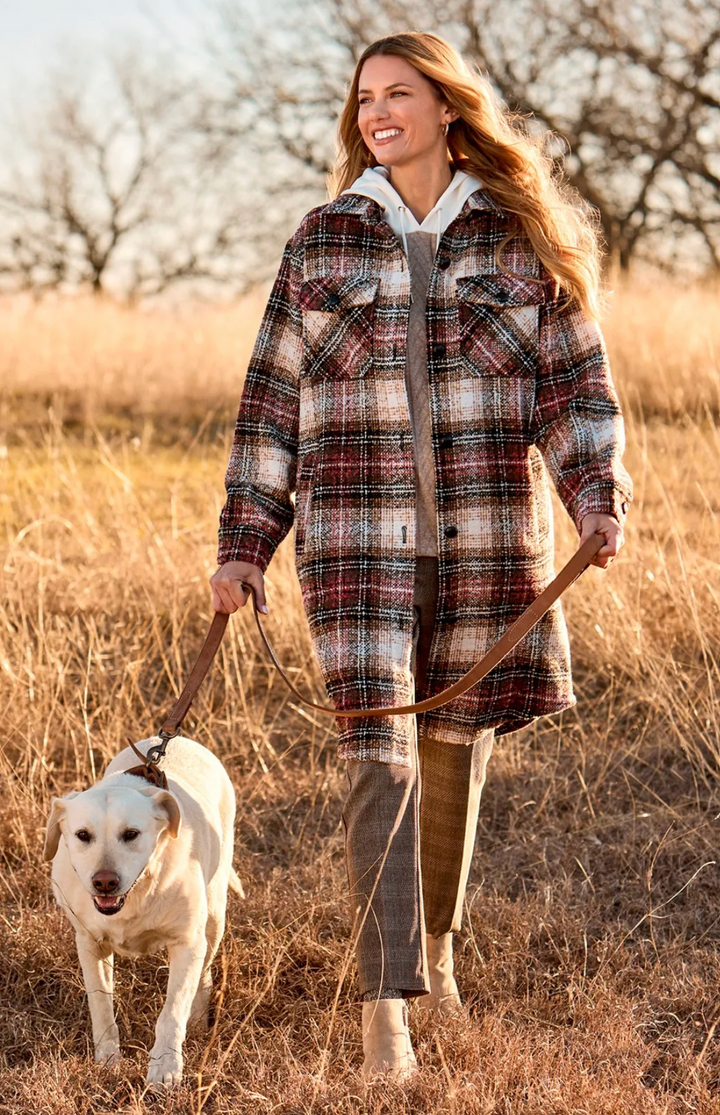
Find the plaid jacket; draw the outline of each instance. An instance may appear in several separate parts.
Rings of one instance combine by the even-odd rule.
[[[404,372],[411,280],[404,255],[377,202],[357,195],[343,195],[308,213],[287,245],[248,367],[226,479],[227,500],[221,516],[219,561],[244,560],[265,570],[276,548],[294,523],[296,565],[313,643],[329,695],[337,708],[404,704],[414,699],[411,660],[416,517],[413,443]],[[503,263],[515,276],[498,271],[493,254],[509,227],[506,213],[480,188],[442,235],[429,284],[427,311],[428,368],[436,475],[439,576],[438,612],[424,695],[431,696],[466,672],[553,577],[553,532],[547,471],[576,525],[589,512],[613,513],[622,522],[633,491],[620,459],[625,439],[601,332],[574,304],[566,305],[523,232],[504,248]],[[418,734],[466,745],[486,726],[504,733],[574,704],[567,634],[559,603],[488,678],[453,703],[418,718]],[[340,753],[344,756],[407,764],[413,728],[411,716],[338,721]]]

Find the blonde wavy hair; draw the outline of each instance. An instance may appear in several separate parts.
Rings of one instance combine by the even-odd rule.
[[[453,169],[460,169],[480,179],[485,190],[503,209],[517,218],[495,254],[499,269],[507,271],[499,258],[504,247],[518,232],[518,220],[538,256],[571,299],[575,299],[590,317],[599,318],[607,302],[601,286],[601,252],[598,224],[589,205],[562,178],[551,157],[544,152],[546,136],[534,136],[527,132],[525,116],[507,110],[485,77],[470,68],[459,53],[445,40],[428,32],[406,32],[382,38],[366,48],[357,63],[338,125],[338,156],[327,181],[331,198],[348,188],[366,167],[379,165],[364,143],[358,124],[360,72],[368,58],[378,55],[394,55],[405,59],[432,84],[439,99],[459,115],[449,126],[447,138],[448,159]]]

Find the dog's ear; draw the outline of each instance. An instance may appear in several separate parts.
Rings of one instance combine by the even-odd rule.
[[[50,815],[47,826],[43,855],[45,861],[51,861],[56,854],[61,834],[61,821],[64,817],[66,801],[76,796],[78,792],[72,792],[64,798],[53,798]]]
[[[50,815],[47,826],[43,855],[44,860],[49,861],[53,859],[57,851],[61,832],[61,822],[64,816],[66,802],[78,796],[79,791],[71,791],[63,798],[53,798]]]
[[[168,819],[168,830],[170,835],[174,840],[178,836],[181,826],[182,820],[180,808],[179,804],[175,796],[167,790],[162,790],[152,795],[154,804],[159,808],[159,810],[165,813]]]

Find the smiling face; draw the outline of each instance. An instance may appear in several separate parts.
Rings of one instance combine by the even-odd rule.
[[[111,915],[120,911],[130,890],[148,864],[162,834],[177,836],[180,823],[180,812],[176,799],[166,791],[132,787],[124,784],[110,788],[99,785],[81,793],[54,800],[47,831],[45,850],[46,860],[54,857],[61,835],[65,838],[72,867],[100,913]]]
[[[359,102],[358,125],[365,144],[380,164],[390,167],[400,166],[446,154],[445,124],[457,119],[458,114],[440,101],[432,84],[404,58],[393,55],[374,55],[365,62],[360,73],[358,98]]]

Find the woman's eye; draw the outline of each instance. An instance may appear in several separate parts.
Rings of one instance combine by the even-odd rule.
[[[91,839],[91,834],[86,830],[82,829],[77,831],[75,835],[81,842],[85,843],[89,843]]]
[[[140,835],[139,830],[129,829],[123,833],[122,838],[124,842],[128,843],[133,841]]]

